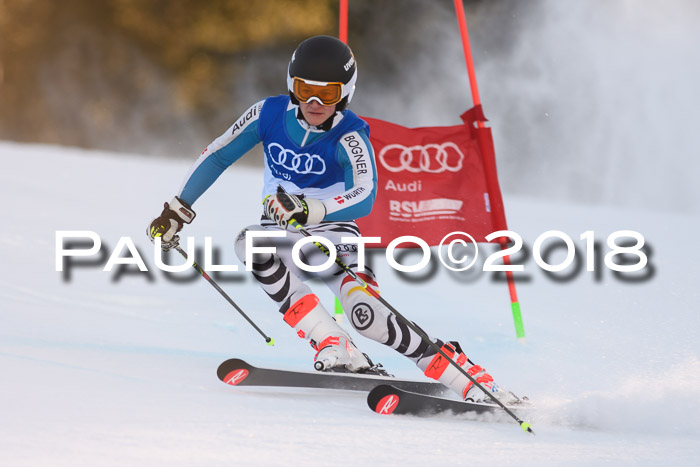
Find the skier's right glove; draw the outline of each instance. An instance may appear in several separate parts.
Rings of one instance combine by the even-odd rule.
[[[179,245],[179,237],[177,234],[182,228],[184,223],[190,224],[196,215],[187,202],[175,196],[170,203],[164,203],[164,208],[160,216],[153,220],[150,225],[147,232],[152,242],[157,237],[161,237],[161,246],[163,251],[167,251]]]
[[[265,214],[269,219],[275,221],[281,228],[286,229],[290,220],[293,219],[302,224],[317,224],[321,222],[325,216],[326,209],[321,200],[288,194],[279,188],[277,193],[266,197],[264,201],[264,210]]]

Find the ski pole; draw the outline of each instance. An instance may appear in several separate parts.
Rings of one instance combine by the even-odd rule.
[[[487,390],[461,367],[454,361],[417,326],[401,314],[382,297],[365,281],[361,278],[336,256],[335,263],[347,274],[388,309],[398,318],[411,329],[418,334],[421,339],[443,357],[482,391],[516,421],[518,422],[523,431],[535,434],[530,424],[525,422],[521,419]],[[303,236],[308,237],[313,236],[305,228],[294,219],[290,219],[289,224],[296,228]],[[330,252],[326,246],[319,242],[313,242],[323,253],[330,257]]]
[[[193,266],[200,274],[204,278],[234,307],[265,340],[268,345],[273,346],[274,344],[274,339],[266,335],[247,315],[220,287],[193,259]],[[187,253],[178,245],[174,248],[186,259],[188,259]]]

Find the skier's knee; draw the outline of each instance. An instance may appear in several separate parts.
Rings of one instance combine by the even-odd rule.
[[[239,259],[245,264],[246,260],[246,238],[249,232],[266,231],[261,225],[250,225],[240,231],[235,240],[235,252]],[[270,247],[275,246],[270,238],[261,237],[256,239],[254,245],[257,247]],[[263,256],[267,257],[270,253],[262,255],[258,254],[253,256],[253,262],[259,263],[263,260]]]

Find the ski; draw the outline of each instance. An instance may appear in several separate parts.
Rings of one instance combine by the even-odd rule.
[[[498,406],[493,404],[468,402],[421,394],[388,384],[384,384],[375,387],[368,393],[367,402],[370,408],[377,413],[386,415],[393,414],[403,414],[421,416],[429,416],[447,413],[456,415],[469,413],[478,414],[497,412],[503,410]]]
[[[440,395],[448,393],[449,389],[437,382],[404,380],[392,377],[353,373],[305,372],[256,367],[240,359],[230,359],[225,361],[218,367],[217,376],[223,382],[230,385],[239,386],[299,387],[308,388],[337,389],[360,391],[370,391],[378,386],[389,384],[402,389],[420,394]]]

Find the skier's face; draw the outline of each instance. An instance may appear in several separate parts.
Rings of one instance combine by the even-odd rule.
[[[335,112],[335,105],[326,106],[322,105],[315,100],[308,103],[299,102],[300,108],[303,115],[306,120],[310,125],[315,126],[321,125],[323,123]]]

